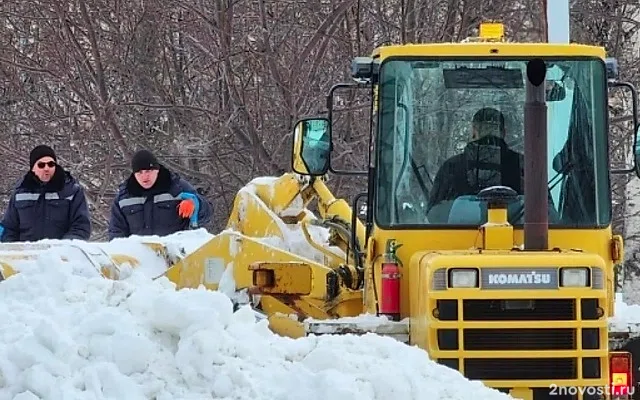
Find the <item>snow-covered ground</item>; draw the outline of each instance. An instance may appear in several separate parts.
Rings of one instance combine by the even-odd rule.
[[[78,247],[54,247],[35,254],[31,260],[20,264],[20,272],[0,284],[0,399],[28,400],[125,399],[266,399],[270,400],[359,399],[457,399],[498,400],[511,398],[477,382],[469,382],[457,372],[430,361],[424,351],[384,337],[374,336],[326,335],[295,340],[278,336],[269,331],[266,320],[256,320],[251,309],[243,308],[234,313],[230,299],[222,293],[203,290],[175,290],[172,284],[161,275],[164,261],[134,238],[117,240],[102,246],[108,254],[125,253],[142,260],[141,267],[130,271],[124,280],[114,281],[102,278],[98,267],[87,262],[83,252],[91,252],[96,260],[100,255],[81,242],[74,242]],[[206,232],[191,232],[161,239],[176,256],[182,248],[188,252],[210,237]]]

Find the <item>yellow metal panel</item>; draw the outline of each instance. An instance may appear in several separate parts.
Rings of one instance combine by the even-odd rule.
[[[534,400],[533,397],[533,391],[527,388],[515,388],[511,390],[510,389],[510,394],[513,398],[521,400]]]
[[[504,36],[504,25],[501,23],[480,23],[479,33],[480,37],[484,39],[502,39]]]
[[[287,305],[271,296],[263,296],[260,303],[262,311],[269,316],[279,315],[286,316],[290,318],[291,315],[298,315],[296,310],[292,307]]]
[[[415,264],[409,260],[422,251],[439,253],[459,249],[472,249],[467,252],[481,254],[479,250],[472,250],[482,247],[483,234],[478,230],[448,229],[428,230],[382,230],[378,228],[373,231],[373,240],[377,243],[385,243],[390,239],[394,239],[401,245],[396,254],[404,266],[405,271],[401,279],[401,316],[410,318],[409,307],[409,297],[414,290],[418,296],[421,292],[412,283],[408,278],[410,272],[405,269],[412,268]],[[607,274],[612,274],[613,264],[609,261],[611,233],[610,228],[596,230],[573,230],[567,229],[559,230],[549,229],[549,248],[575,249],[577,255],[582,252],[597,254]],[[376,260],[371,270],[372,281],[368,285],[367,289],[372,293],[367,295],[371,300],[380,295],[379,290],[381,284],[380,277],[380,256],[384,249],[380,246],[373,251],[371,258]],[[515,229],[513,233],[514,247],[520,247],[523,242],[523,234],[522,229]],[[523,257],[512,261],[523,266],[531,265],[526,263],[535,261],[527,261]],[[548,253],[548,256],[555,260],[556,254]],[[545,296],[541,291],[536,291],[536,295]],[[576,293],[566,292],[570,296]],[[435,292],[430,295],[440,295]],[[613,297],[608,300],[613,301]]]
[[[248,268],[254,272],[254,276],[262,274],[267,276],[267,279],[263,286],[258,285],[254,278],[254,284],[259,287],[260,291],[267,294],[272,293],[284,294],[307,295],[311,293],[313,281],[313,275],[310,267],[306,262],[293,261],[284,263],[264,262],[255,262]]]
[[[430,336],[428,323],[431,312],[428,302],[424,300],[429,292],[429,281],[426,277],[426,271],[419,267],[420,257],[412,257],[410,263],[406,263],[408,270],[408,276],[410,284],[416,289],[412,291],[412,295],[410,298],[410,304],[413,311],[410,317],[410,334],[409,343],[426,350],[429,348],[429,341],[435,339]]]
[[[417,255],[423,257],[421,266],[432,269],[456,266],[483,267],[481,266],[504,267],[539,267],[548,266],[552,267],[561,266],[588,266],[606,268],[605,260],[598,254],[575,251],[523,251],[519,250],[513,251],[506,250],[478,251],[471,250],[467,251],[459,251],[422,252]]]
[[[451,56],[480,58],[485,57],[534,57],[557,56],[571,57],[582,56],[599,58],[605,60],[606,52],[604,48],[595,46],[575,44],[520,43],[491,43],[482,42],[478,43],[445,43],[411,44],[380,47],[380,59],[383,60],[389,57],[401,56],[405,57],[418,56]]]
[[[483,248],[487,250],[509,249],[513,247],[513,230],[511,226],[507,224],[503,225],[499,225],[487,226],[483,228],[484,232],[484,239]]]
[[[284,237],[278,225],[269,214],[266,208],[261,204],[261,200],[256,196],[248,192],[239,192],[234,201],[234,206],[228,222],[227,228],[237,231],[249,236],[256,237]]]
[[[339,316],[355,316],[362,312],[362,292],[345,290],[334,301],[327,301],[326,275],[333,270],[326,266],[252,238],[230,231],[223,231],[200,248],[172,266],[165,275],[177,284],[177,288],[195,288],[202,284],[208,289],[217,290],[223,273],[232,273],[237,289],[247,288],[253,291],[265,292],[254,285],[254,273],[252,265],[259,265],[278,272],[281,280],[278,286],[270,289],[264,296],[274,295],[279,303],[286,302],[286,307],[277,311],[290,310],[316,318],[326,318],[330,315]],[[226,272],[229,267],[232,271]]]
[[[295,338],[305,337],[305,329],[303,324],[295,320],[288,316],[281,314],[275,314],[268,317],[269,325],[270,330],[277,334],[288,337]]]
[[[436,358],[487,358],[491,359],[526,358],[569,358],[574,357],[578,354],[582,357],[608,357],[608,349],[592,350],[583,350],[579,351],[573,350],[541,350],[519,351],[510,350],[508,351],[481,351],[459,350],[437,350],[437,340],[434,329],[434,339],[430,343],[430,355]]]
[[[0,281],[4,280],[10,277],[11,276],[16,274],[16,270],[10,265],[4,262],[0,262]]]
[[[517,328],[531,328],[532,321],[464,321],[464,327],[469,329],[486,328],[498,329],[502,328],[506,329]],[[545,321],[545,327],[552,328],[564,327],[569,328],[605,328],[608,326],[604,318],[599,320],[567,321]],[[449,321],[429,320],[429,328],[453,329],[457,329],[461,327],[461,321]],[[531,298],[530,292],[528,296],[522,295],[518,298]],[[428,311],[427,316],[433,315],[431,311]],[[505,295],[512,299],[517,298],[513,296]],[[495,295],[487,299],[496,299]],[[474,300],[484,298],[473,297]]]

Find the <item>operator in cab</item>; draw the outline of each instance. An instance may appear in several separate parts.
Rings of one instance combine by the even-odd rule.
[[[472,137],[462,153],[454,156],[445,161],[435,177],[429,200],[429,208],[447,200],[453,200],[460,196],[469,195],[475,195],[484,188],[497,185],[509,186],[519,194],[523,194],[524,188],[524,155],[510,149],[505,140],[506,132],[504,115],[499,111],[493,108],[487,107],[476,112],[472,120]]]

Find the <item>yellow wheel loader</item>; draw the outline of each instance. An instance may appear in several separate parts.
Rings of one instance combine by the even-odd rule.
[[[607,320],[614,312],[614,268],[623,258],[622,238],[611,231],[612,215],[610,173],[640,173],[636,152],[633,168],[610,171],[608,147],[608,91],[620,87],[633,95],[634,151],[638,132],[637,93],[631,84],[618,81],[616,64],[601,47],[563,43],[507,43],[501,23],[482,24],[479,36],[457,43],[391,45],[377,48],[370,57],[357,57],[352,64],[353,82],[336,84],[328,95],[328,116],[301,118],[294,127],[292,172],[273,179],[257,178],[238,193],[226,229],[197,249],[181,255],[150,239],[145,244],[167,263],[164,275],[180,288],[226,289],[243,295],[261,317],[268,318],[272,331],[292,337],[314,334],[377,333],[423,348],[435,361],[459,371],[465,376],[525,400],[560,399],[628,399],[637,396],[639,342],[628,332],[610,332]],[[331,166],[333,93],[339,88],[368,89],[372,100],[369,162],[366,171],[337,171]],[[107,250],[105,243],[90,243],[85,246],[61,245],[84,255],[106,278],[119,279],[124,265],[135,266],[139,260]],[[20,259],[35,257],[55,244],[0,244],[0,268],[3,280],[20,271]],[[333,196],[324,179],[329,172],[359,174],[367,181],[367,191],[353,198],[353,205]],[[358,218],[355,203],[366,198],[366,216]],[[329,235],[319,241],[316,228],[328,228]],[[315,201],[317,216],[308,210]]]
[[[607,57],[603,48],[578,44],[506,43],[501,24],[484,24],[478,37],[459,43],[417,44],[379,47],[371,56],[354,59],[352,76],[358,82],[334,85],[328,97],[328,117],[303,118],[294,130],[293,171],[309,178],[308,184],[319,194],[321,219],[351,220],[345,241],[349,257],[327,274],[306,265],[275,263],[254,266],[253,293],[269,294],[274,304],[262,304],[267,315],[295,313],[309,334],[373,331],[394,336],[426,350],[431,357],[471,378],[523,399],[627,399],[636,394],[638,372],[634,338],[619,331],[610,335],[607,319],[614,314],[614,266],[623,260],[622,237],[612,234],[610,173],[639,173],[637,159],[632,168],[610,172],[608,146],[608,91],[619,87],[632,92],[634,133],[638,132],[637,94],[632,84],[618,81],[616,61]],[[335,170],[331,166],[333,92],[351,86],[369,89],[373,100],[370,158],[367,171],[367,211],[363,229],[352,211],[328,195],[322,177]],[[347,317],[361,312],[387,317],[390,321],[366,329]],[[322,302],[303,306],[306,294],[323,285]],[[361,289],[362,298],[354,302],[355,289]],[[292,308],[279,310],[278,301]]]

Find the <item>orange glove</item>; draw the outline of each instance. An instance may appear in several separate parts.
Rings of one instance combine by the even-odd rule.
[[[179,216],[183,218],[191,218],[195,211],[196,206],[193,200],[187,199],[186,200],[182,200],[178,205],[177,207]]]

